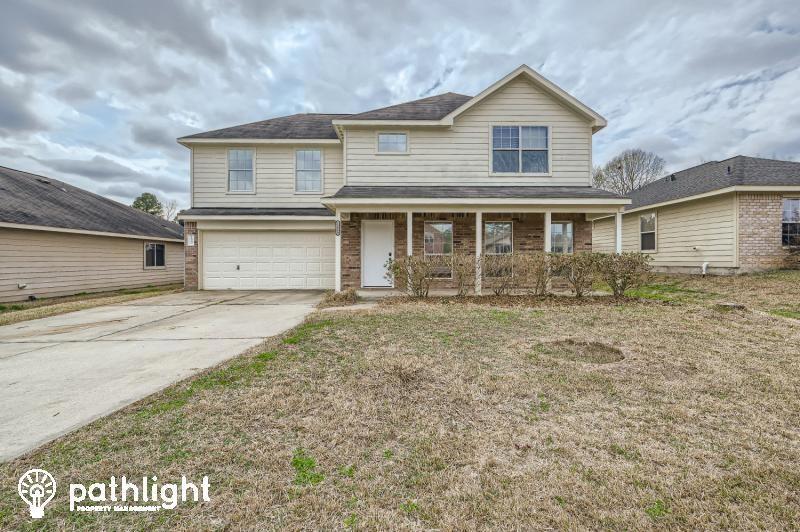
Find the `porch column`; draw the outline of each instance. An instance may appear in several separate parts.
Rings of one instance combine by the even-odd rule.
[[[412,256],[413,254],[412,236],[413,232],[413,212],[409,210],[406,214],[407,222],[407,234],[406,238],[407,242],[407,256]]]
[[[615,241],[615,254],[622,254],[622,212],[617,212],[615,215],[615,228],[616,232]]]
[[[544,252],[549,253],[552,251],[552,230],[551,232],[552,215],[551,211],[545,211],[544,216]]]
[[[482,224],[482,212],[480,211],[475,212],[476,218],[476,236],[475,240],[476,244],[475,283],[475,295],[481,295],[482,289],[482,276],[481,259],[483,244],[482,239],[483,235]]]
[[[342,230],[341,223],[341,213],[337,209],[335,216],[335,291],[340,292],[342,288],[341,275],[341,234]]]

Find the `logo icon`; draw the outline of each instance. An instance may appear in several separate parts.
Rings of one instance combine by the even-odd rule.
[[[21,476],[18,483],[18,492],[20,496],[29,506],[31,517],[35,519],[43,518],[44,514],[44,506],[50,502],[54,496],[56,491],[56,482],[53,476],[43,469],[31,469]]]

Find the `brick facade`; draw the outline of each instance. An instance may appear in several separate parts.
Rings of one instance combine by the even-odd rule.
[[[783,247],[781,241],[783,202],[784,195],[777,193],[740,193],[738,197],[739,255],[739,269],[741,273],[791,267],[800,267],[800,261],[797,255],[790,254],[789,250]]]
[[[197,236],[197,222],[187,222],[184,222],[184,240],[185,270],[184,281],[185,289],[190,290],[198,290],[198,256],[199,242]],[[187,245],[189,235],[193,235],[195,245],[191,246]]]
[[[367,219],[395,220],[395,256],[406,256],[406,213],[352,213],[349,221],[342,221],[342,289],[361,288],[361,221]],[[455,253],[475,254],[475,213],[414,213],[412,231],[413,253],[416,257],[424,252],[424,222],[429,221],[449,221],[453,223],[453,245]],[[495,221],[513,221],[513,247],[516,252],[542,251],[544,247],[544,215],[537,213],[505,214],[483,213],[483,223]],[[573,221],[574,245],[576,251],[591,251],[592,241],[592,233],[591,222],[586,222],[584,214],[553,214],[553,221]],[[449,288],[453,286],[451,279],[434,280],[433,286],[437,288]]]

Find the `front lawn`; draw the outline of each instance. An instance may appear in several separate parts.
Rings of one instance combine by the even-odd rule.
[[[742,528],[787,529],[800,527],[800,327],[785,318],[748,310],[718,311],[717,296],[667,301],[637,300],[616,304],[608,298],[573,305],[558,297],[514,306],[508,297],[501,306],[453,302],[390,302],[370,311],[317,313],[309,322],[239,358],[64,437],[25,457],[0,466],[0,529],[33,528],[16,490],[18,475],[32,467],[43,467],[59,480],[59,492],[46,511],[44,523],[54,527],[224,529],[261,528],[324,529],[348,527],[364,529],[593,528]],[[70,514],[66,488],[70,482],[92,482],[122,476],[158,475],[160,479],[211,477],[211,502],[186,505],[152,514]],[[721,281],[708,287],[694,280],[682,287],[728,296]],[[756,294],[767,308],[781,308],[789,299],[764,300],[763,289],[749,288],[743,293]],[[755,308],[755,295],[740,303]]]

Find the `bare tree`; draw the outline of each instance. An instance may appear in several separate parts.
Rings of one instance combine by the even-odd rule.
[[[663,173],[665,166],[665,160],[656,154],[639,149],[628,149],[613,158],[602,167],[593,167],[593,182],[595,187],[611,191],[623,195],[627,194],[659,178]]]
[[[177,213],[178,208],[176,200],[168,200],[163,206],[163,218],[170,221],[174,221]]]

